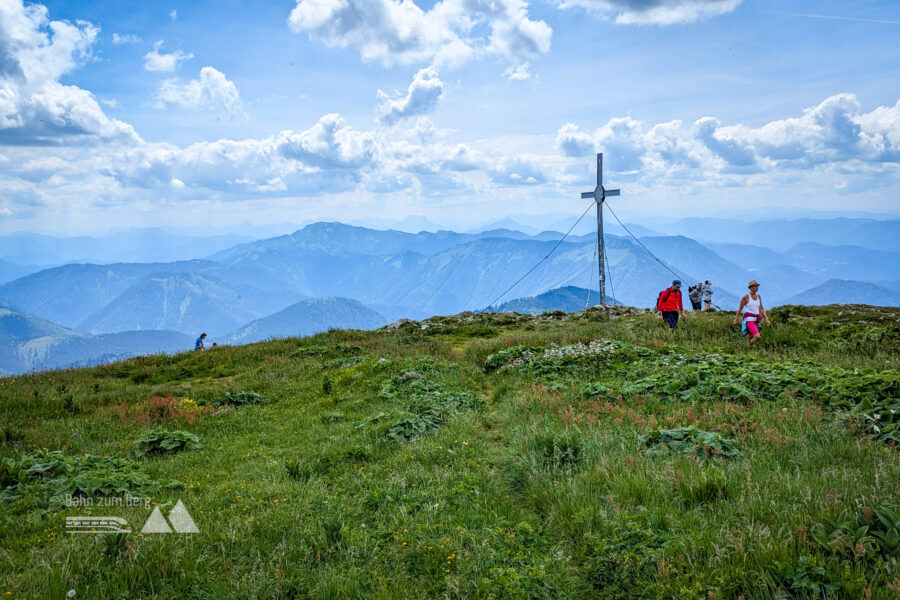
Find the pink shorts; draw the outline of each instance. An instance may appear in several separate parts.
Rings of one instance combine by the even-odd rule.
[[[756,316],[756,320],[748,320],[746,323],[746,327],[748,332],[752,337],[756,337],[760,335],[758,324],[758,318],[760,317]]]

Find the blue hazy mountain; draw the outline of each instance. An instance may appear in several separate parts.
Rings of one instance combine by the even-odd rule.
[[[0,284],[8,282],[38,271],[43,268],[35,265],[24,265],[11,262],[6,260],[0,259]]]
[[[900,220],[855,219],[851,218],[775,220],[770,219],[751,222],[735,219],[687,218],[674,221],[665,220],[651,221],[653,227],[671,235],[683,235],[701,242],[752,244],[782,252],[798,244],[813,242],[828,245],[853,245],[876,250],[900,252]]]
[[[239,344],[249,343],[267,339],[309,335],[334,328],[351,329],[375,329],[387,324],[387,320],[380,314],[370,308],[355,300],[343,298],[320,298],[296,303],[276,313],[249,323],[223,338],[226,343]]]
[[[879,251],[857,246],[832,246],[811,242],[796,245],[784,252],[794,265],[810,273],[826,278],[873,281],[882,280],[891,280],[900,278],[900,252]]]
[[[704,245],[726,259],[747,269],[757,268],[762,266],[790,264],[790,259],[786,256],[769,248],[751,244],[721,243],[708,242]]]
[[[32,315],[0,308],[0,373],[13,374],[37,370],[98,364],[145,354],[186,350],[192,347],[193,338],[177,332],[164,331],[126,332],[117,334],[89,335],[79,333]]]
[[[879,281],[875,283],[880,286],[900,293],[900,280],[886,280],[884,281]]]
[[[486,309],[490,312],[514,312],[526,314],[538,314],[559,309],[565,312],[576,312],[590,306],[599,305],[599,293],[597,289],[591,290],[585,288],[573,286],[566,286],[561,288],[553,289],[538,295],[514,299]],[[607,304],[614,304],[618,302],[607,294]]]
[[[130,228],[118,230],[99,236],[56,237],[48,235],[29,233],[14,233],[0,236],[0,257],[15,263],[26,264],[55,265],[77,261],[99,263],[122,262],[167,262],[199,258],[240,243],[252,240],[251,236],[232,233],[212,235],[188,234],[163,228]]]
[[[231,331],[249,321],[271,313],[301,298],[298,294],[265,292],[255,287],[224,281],[215,277],[198,273],[155,273],[139,280],[108,304],[99,309],[81,323],[77,329],[94,333],[111,333],[135,330],[173,330],[195,335],[203,331],[208,333],[212,339]]]
[[[299,255],[304,252],[326,253],[340,255],[384,256],[408,251],[428,255],[443,251],[459,244],[479,239],[498,237],[520,239],[529,239],[528,235],[518,231],[503,229],[495,229],[472,234],[441,230],[433,233],[426,231],[413,234],[394,230],[376,230],[334,222],[323,222],[311,224],[289,235],[242,244],[210,255],[208,259],[228,264],[239,256],[258,256],[271,253]]]
[[[784,304],[824,305],[835,304],[868,304],[878,306],[885,306],[900,307],[900,292],[892,289],[871,283],[848,280],[832,279],[821,285],[798,294],[787,300]]]
[[[0,297],[34,315],[74,329],[86,319],[111,302],[140,279],[159,271],[178,272],[198,272],[218,265],[205,261],[185,261],[181,262],[158,264],[123,263],[110,265],[72,264],[48,269],[31,274],[0,286]]]

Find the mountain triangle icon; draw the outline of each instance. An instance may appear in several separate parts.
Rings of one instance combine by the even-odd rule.
[[[141,531],[142,534],[157,533],[171,533],[172,530],[157,506],[154,509]]]
[[[180,499],[179,499],[173,509],[169,514],[168,517],[174,531],[180,533],[198,533],[199,531],[195,523]]]

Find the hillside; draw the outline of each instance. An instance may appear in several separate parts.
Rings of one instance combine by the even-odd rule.
[[[625,308],[539,316],[465,313],[371,331],[332,331],[314,336],[132,359],[105,366],[0,379],[0,541],[4,590],[20,598],[55,598],[63,588],[92,599],[137,598],[679,598],[893,598],[897,586],[900,413],[900,310],[858,306],[774,308],[760,344],[750,349],[732,325],[730,313],[702,313],[670,335],[653,315]],[[120,517],[130,531],[112,535],[67,535],[65,517]],[[188,512],[197,533],[140,533],[150,516],[182,532]],[[66,493],[106,503],[92,508],[66,507]],[[126,495],[147,500],[128,507],[112,500]],[[73,556],[92,557],[73,566]]]
[[[357,301],[340,298],[321,298],[313,300],[302,301],[292,305],[279,312],[251,322],[223,338],[227,343],[242,344],[277,338],[304,336],[332,329],[375,329],[388,323],[380,314]]]
[[[252,320],[278,310],[301,297],[297,294],[262,293],[258,288],[225,282],[215,277],[193,273],[155,273],[136,282],[111,302],[98,310],[79,325],[79,330],[107,333],[135,330],[173,330],[196,336],[203,330],[213,336],[223,335]]]
[[[599,303],[599,293],[596,289],[590,291],[586,288],[580,288],[576,286],[565,286],[538,295],[510,300],[486,309],[487,311],[500,313],[512,312],[535,315],[551,311],[560,310],[566,312],[575,312],[587,308],[587,304],[593,306]],[[607,295],[607,304],[619,304],[615,299]]]
[[[12,374],[30,371],[100,364],[146,354],[178,352],[192,347],[193,338],[174,331],[129,331],[115,334],[89,335],[76,332],[35,316],[0,307],[0,374]]]
[[[171,263],[119,263],[107,265],[83,264],[72,264],[40,271],[20,278],[0,286],[0,296],[12,304],[26,308],[29,313],[73,329],[98,310],[112,301],[139,280],[158,271],[177,272],[198,272],[216,265],[205,261],[187,261]]]

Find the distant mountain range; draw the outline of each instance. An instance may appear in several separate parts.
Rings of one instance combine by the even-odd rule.
[[[842,304],[868,304],[884,306],[900,307],[900,291],[870,283],[858,281],[832,279],[814,288],[807,290],[788,299],[785,304],[819,305]]]
[[[847,218],[819,219],[772,219],[749,222],[745,220],[733,219],[687,218],[653,225],[657,229],[671,235],[683,235],[701,242],[749,244],[783,251],[797,245],[810,242],[827,245],[849,245],[883,251],[900,252],[900,220],[886,220]]]
[[[0,367],[9,371],[100,360],[99,343],[108,345],[107,357],[136,353],[136,340],[145,348],[185,348],[202,330],[221,343],[243,343],[274,336],[301,335],[334,327],[373,328],[400,317],[417,318],[489,308],[527,312],[583,308],[589,286],[597,286],[596,234],[573,235],[560,242],[562,233],[547,231],[532,235],[504,228],[464,233],[445,231],[411,233],[376,230],[336,223],[313,223],[291,234],[241,243],[210,253],[206,258],[168,262],[124,262],[109,264],[68,264],[30,273],[0,285],[0,298],[4,299],[10,327],[23,331],[10,341]],[[704,244],[684,235],[645,235],[638,240],[609,234],[605,237],[608,259],[607,293],[625,305],[652,307],[658,293],[678,277],[686,287],[709,278],[713,283],[715,305],[732,311],[750,279],[758,279],[769,307],[786,302],[831,302],[892,303],[900,281],[900,252],[869,250],[860,246],[832,246],[815,241],[776,248],[733,240]],[[895,222],[864,220],[851,229],[875,234]],[[833,234],[834,223],[807,226]],[[154,334],[165,330],[169,343]],[[863,280],[863,284],[847,284],[846,279]]]
[[[187,235],[160,228],[130,228],[99,236],[58,237],[24,232],[0,235],[0,257],[13,263],[44,265],[57,265],[76,261],[83,262],[105,263],[129,261],[134,262],[165,262],[199,258],[254,238],[239,234],[202,235]]]

